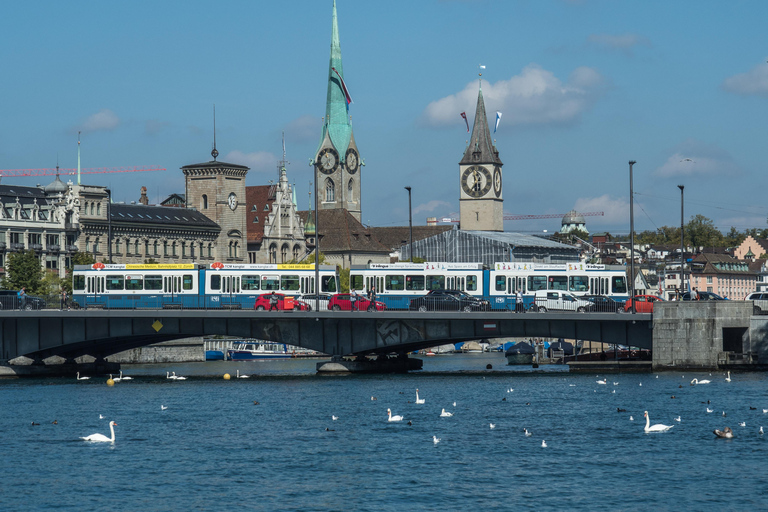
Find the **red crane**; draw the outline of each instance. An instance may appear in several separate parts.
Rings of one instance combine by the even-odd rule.
[[[77,168],[53,168],[51,169],[0,169],[0,178],[9,177],[53,176],[58,174],[63,175],[77,175]],[[80,170],[80,174],[120,173],[133,172],[166,171],[158,166],[151,166],[149,167],[115,167],[85,168]]]
[[[563,217],[567,214],[559,214],[522,215],[504,215],[503,220],[529,220],[536,219],[559,218]],[[585,216],[604,216],[604,212],[600,211],[601,212],[595,212],[577,213],[578,215]],[[439,222],[451,222],[456,223],[460,222],[459,219],[451,217],[444,217],[439,219]]]

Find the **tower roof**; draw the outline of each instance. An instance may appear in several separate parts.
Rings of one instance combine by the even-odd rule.
[[[478,163],[485,163],[490,164],[503,165],[498,155],[498,151],[493,146],[483,98],[482,89],[479,89],[478,98],[474,121],[470,141],[462,159],[459,165]]]
[[[322,134],[320,142],[321,146],[325,138],[327,133],[336,150],[343,157],[348,147],[352,130],[349,118],[345,94],[339,77],[344,78],[337,19],[336,5],[334,0],[332,18],[332,33],[328,74],[328,81],[326,111]]]

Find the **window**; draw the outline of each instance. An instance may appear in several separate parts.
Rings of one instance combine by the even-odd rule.
[[[426,276],[427,290],[445,289],[445,277],[441,275],[428,275]]]
[[[168,243],[167,241],[163,241],[163,256],[166,257],[168,256]]]
[[[206,194],[203,194],[202,197],[202,207],[203,209],[207,209],[208,207],[208,198]]]
[[[91,243],[90,238],[86,238],[85,243],[85,250],[86,252],[90,252],[91,250]],[[16,234],[14,233],[12,233],[12,236]]]
[[[353,290],[361,290],[364,288],[363,277],[364,276],[360,275],[355,274],[350,276],[350,288]]]
[[[712,284],[713,282],[713,277],[711,276],[707,276],[707,279],[706,277],[707,284]]]
[[[353,199],[353,179],[350,179],[348,183],[348,187],[347,194],[348,192],[347,199],[348,201],[352,201]]]
[[[288,247],[285,243],[281,248],[281,262],[284,263],[288,260]]]
[[[567,276],[550,276],[549,281],[549,289],[556,290],[563,290],[563,291],[567,290]]]
[[[73,278],[73,289],[76,290],[84,290],[85,288],[85,276],[81,275],[75,275]]]
[[[154,241],[153,246],[153,253],[156,257],[157,256],[159,255],[158,250],[158,242],[156,241]]]
[[[120,240],[118,239],[116,239],[114,245],[115,243],[115,251],[116,253],[120,253]]]
[[[210,289],[213,290],[220,290],[221,288],[221,276],[218,274],[214,274],[210,276]]]
[[[466,290],[469,291],[476,291],[478,286],[477,281],[477,276],[472,275],[468,275],[466,278]]]
[[[279,290],[280,286],[280,280],[279,276],[274,275],[272,276],[262,275],[261,286],[262,290],[268,291]]]
[[[425,286],[425,277],[422,275],[407,275],[405,285],[406,283],[406,290],[424,290]]]
[[[260,276],[258,275],[242,275],[241,288],[244,292],[245,291],[259,290]]]
[[[277,247],[274,243],[270,245],[269,252],[269,262],[272,263],[277,263]]]
[[[134,254],[136,255],[140,254],[139,251],[139,240],[135,240],[134,245]]]
[[[259,221],[259,217],[257,216],[255,216],[253,222],[254,223],[258,223]]]
[[[295,291],[299,290],[300,286],[300,280],[298,275],[283,275],[281,281],[281,290],[286,291]]]
[[[325,202],[335,202],[335,186],[333,181],[329,178],[325,181],[326,187],[326,195]]]
[[[528,276],[528,291],[545,290],[547,287],[547,277],[542,275],[537,275],[533,276]]]
[[[124,290],[124,277],[121,275],[106,275],[106,290]]]
[[[100,252],[100,248],[99,247],[100,243],[100,239],[98,237],[94,242],[93,249],[94,253],[96,253]]]
[[[585,292],[589,290],[589,280],[587,276],[570,276],[569,279],[569,290],[577,292]]]
[[[97,215],[101,216],[101,205],[99,202],[97,205]]]
[[[138,275],[139,276],[125,275],[125,290],[143,290],[143,280],[142,276]]]
[[[615,276],[611,278],[612,284],[612,292],[618,294],[623,293],[627,293],[627,287],[626,280],[625,276]]]
[[[293,249],[293,259],[296,261],[298,261],[300,254],[300,247],[297,245],[295,245]]]
[[[192,275],[184,274],[182,278],[182,288],[185,290],[191,290],[193,287],[193,277]]]
[[[336,280],[336,276],[321,276],[321,292],[329,292],[333,293],[337,292]]]
[[[162,290],[162,275],[145,275],[144,288],[146,290]]]
[[[400,291],[404,289],[404,275],[386,275],[385,278],[385,289],[388,290]]]
[[[506,291],[506,276],[497,274],[495,280],[495,290],[498,291],[502,291],[502,292]]]

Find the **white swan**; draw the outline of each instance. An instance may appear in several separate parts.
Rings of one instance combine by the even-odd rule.
[[[646,419],[646,424],[644,428],[644,432],[663,432],[667,431],[675,425],[670,426],[661,424],[650,425],[650,421],[648,411],[644,411],[644,415]]]
[[[236,378],[238,378],[247,379],[251,377],[248,375],[242,374],[244,375],[240,375],[239,370],[239,368],[236,373]]]
[[[691,380],[691,385],[706,384],[708,384],[712,381],[708,380],[698,380],[697,378],[695,378]]]
[[[388,413],[388,421],[391,422],[399,422],[403,420],[403,416],[399,415],[392,415],[391,411],[388,407],[387,411]]]
[[[441,440],[441,438],[437,438],[437,437],[433,435],[433,442],[435,445],[439,443]]]
[[[119,383],[122,379],[119,377],[113,377],[111,373],[109,376],[109,378],[112,380],[117,383],[118,381]]]
[[[176,376],[175,372],[171,372],[173,373],[172,378],[176,380],[185,380],[188,378],[181,376]]]
[[[492,423],[489,424],[490,428],[491,429],[495,429],[496,425]]]
[[[734,437],[732,430],[730,427],[725,427],[722,431],[718,429],[717,429],[712,432],[718,437],[723,438],[727,438],[729,439]]]
[[[606,385],[607,383],[607,379],[602,379],[604,380],[597,380],[596,383],[602,385]]]
[[[549,446],[547,445],[545,440],[542,440],[541,448],[542,446],[542,448],[546,448]]]
[[[98,433],[92,434],[86,437],[81,437],[81,439],[85,441],[96,442],[109,442],[114,443],[115,437],[114,426],[118,424],[112,420],[109,425],[111,433],[111,439],[102,434]]]
[[[166,379],[174,380],[178,378],[175,376],[175,372],[174,371],[174,375],[170,375],[170,372],[167,371],[166,374]]]
[[[123,380],[133,380],[133,378],[129,376],[123,376],[123,373],[121,369],[120,372],[120,379]]]
[[[90,376],[86,376],[80,377],[80,373],[78,372],[77,371],[76,380],[87,380],[91,378]]]
[[[417,388],[416,391],[416,404],[423,404],[425,403],[425,399],[420,399],[418,394],[419,390]]]
[[[448,412],[447,413],[443,407],[441,414],[440,413],[440,417],[452,417],[453,415],[453,413]]]

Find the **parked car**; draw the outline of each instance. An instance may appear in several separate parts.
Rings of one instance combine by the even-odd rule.
[[[728,300],[720,296],[711,292],[701,291],[697,291],[698,296],[698,300]],[[686,292],[681,295],[681,301],[687,301],[691,300],[691,292]]]
[[[432,290],[427,295],[410,300],[409,310],[428,311],[486,311],[490,310],[490,303],[488,300],[480,299],[460,290]]]
[[[281,311],[286,310],[309,311],[311,310],[311,306],[305,302],[294,298],[294,297],[279,293],[274,293],[278,300],[277,303],[277,309]],[[254,307],[255,310],[269,310],[271,301],[272,293],[266,293],[258,296],[255,302]]]
[[[598,312],[615,312],[624,313],[624,304],[616,301],[613,298],[602,295],[585,295],[580,297],[582,299],[587,300],[593,303],[594,307],[593,311]]]
[[[636,313],[652,313],[654,304],[656,302],[663,302],[664,300],[656,296],[648,295],[637,295],[632,299],[628,299],[625,304],[624,308],[625,312],[630,312],[634,304]]]
[[[296,299],[306,303],[314,310],[316,308],[317,311],[323,311],[329,309],[328,304],[331,298],[330,294],[321,293],[319,296],[316,294],[306,294],[297,296]]]
[[[595,304],[587,300],[582,299],[568,292],[556,290],[537,290],[534,295],[534,302],[531,308],[536,311],[542,312],[553,311],[564,311],[585,312],[594,310]]]
[[[764,312],[768,312],[768,292],[753,292],[748,295],[745,300],[753,302],[753,314],[763,314]]]
[[[336,311],[353,311],[353,302],[349,293],[342,293],[331,296],[328,304],[328,309]],[[366,297],[362,295],[357,295],[354,304],[354,311],[382,311],[386,309],[386,305],[382,302],[376,301],[372,302]]]
[[[11,290],[0,290],[0,309],[6,309],[10,310],[15,309],[20,309],[21,301],[17,295],[19,291]],[[35,296],[26,295],[24,310],[38,310],[46,308],[46,302],[43,298]]]

